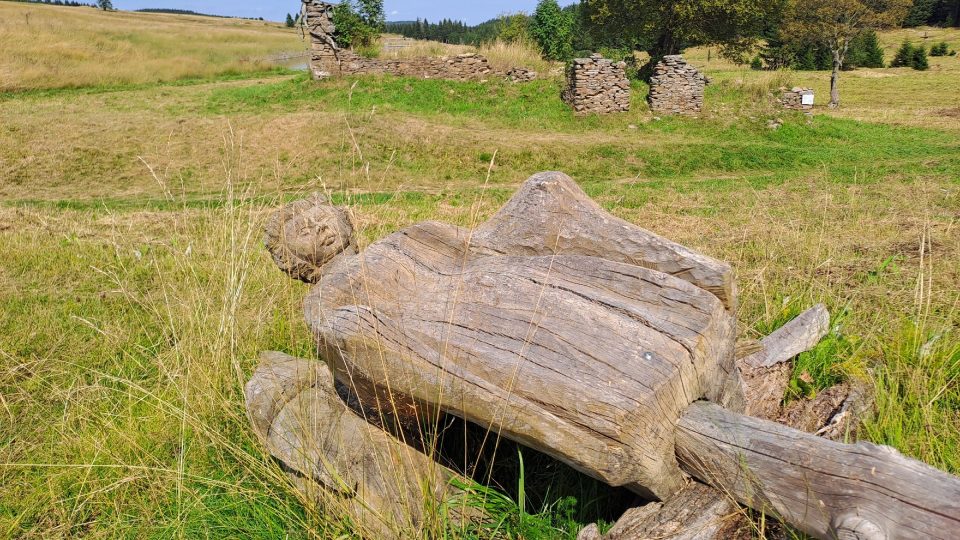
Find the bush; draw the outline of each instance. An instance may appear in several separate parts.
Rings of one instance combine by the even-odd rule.
[[[949,48],[947,42],[942,42],[938,44],[931,47],[929,54],[930,56],[935,57],[947,56],[949,53]]]
[[[929,69],[929,64],[925,47],[921,46],[920,47],[914,48],[912,58],[911,67],[916,70],[925,70]]]
[[[754,70],[762,70],[763,68],[763,62],[759,56],[755,56],[752,60],[750,64],[751,69]]]
[[[912,67],[914,48],[908,41],[905,41],[898,50],[893,60],[890,65],[890,67]]]
[[[347,48],[371,48],[378,38],[380,31],[375,20],[368,21],[361,12],[354,8],[352,2],[345,0],[334,6],[333,12],[333,21],[336,27],[335,38],[339,46]]]

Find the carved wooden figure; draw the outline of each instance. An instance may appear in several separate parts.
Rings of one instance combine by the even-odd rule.
[[[412,226],[357,251],[348,214],[318,198],[297,202],[274,214],[267,228],[267,245],[279,267],[293,277],[316,284],[305,303],[306,319],[337,380],[353,389],[361,405],[391,414],[400,420],[442,409],[552,456],[597,479],[656,499],[667,499],[683,488],[687,474],[723,489],[743,503],[776,514],[817,537],[896,538],[948,538],[960,528],[960,483],[956,478],[905,458],[859,446],[836,445],[776,424],[739,415],[757,393],[770,392],[758,376],[744,384],[734,362],[736,290],[730,265],[710,258],[619,219],[602,210],[566,174],[551,172],[534,175],[494,217],[474,230],[433,222]],[[811,346],[822,336],[822,312],[807,331],[799,326],[766,344],[768,357]],[[760,352],[747,365],[759,368],[777,363]],[[904,485],[893,488],[888,484],[898,477]]]

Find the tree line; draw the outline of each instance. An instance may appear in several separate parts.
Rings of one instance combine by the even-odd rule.
[[[71,7],[99,7],[96,4],[80,2],[71,0],[8,0],[13,2],[30,3],[41,4]]]
[[[760,69],[826,69],[831,71],[831,106],[839,105],[839,79],[841,71],[855,67],[883,67],[884,56],[875,31],[910,24],[960,25],[960,0],[763,0],[584,0],[562,8],[556,0],[540,0],[533,14],[511,14],[474,26],[448,19],[433,23],[426,20],[391,23],[384,22],[382,0],[344,0],[334,8],[338,42],[346,46],[369,47],[383,30],[414,38],[475,45],[494,40],[525,41],[537,46],[545,59],[565,61],[597,51],[608,57],[635,61],[635,51],[647,52],[650,60],[644,65],[631,68],[639,78],[647,78],[660,58],[698,46],[709,46],[728,59]],[[919,56],[927,51],[913,49],[910,67],[924,68]]]

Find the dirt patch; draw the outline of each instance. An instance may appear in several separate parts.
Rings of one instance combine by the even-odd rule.
[[[956,107],[952,108],[948,108],[939,110],[936,114],[936,116],[945,117],[960,118],[960,107]]]

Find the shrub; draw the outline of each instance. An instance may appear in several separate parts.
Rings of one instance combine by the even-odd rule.
[[[925,47],[921,46],[913,49],[911,67],[916,70],[925,70],[929,69],[929,65]]]
[[[336,28],[335,39],[341,47],[370,49],[378,39],[382,24],[376,13],[370,13],[368,4],[377,2],[362,2],[359,10],[355,8],[351,1],[345,0],[334,6],[333,12],[333,21]]]
[[[908,41],[905,41],[898,50],[893,60],[890,65],[892,67],[912,67],[914,48]]]
[[[750,64],[751,69],[754,70],[762,70],[763,68],[763,62],[759,56],[755,56],[752,60]]]
[[[550,60],[569,60],[573,55],[573,31],[574,21],[570,13],[562,10],[556,0],[541,0],[538,4],[535,12],[530,22],[530,33],[539,46],[543,57]]]
[[[942,42],[938,44],[931,47],[929,54],[930,56],[935,57],[947,56],[949,53],[949,48],[947,42]]]

